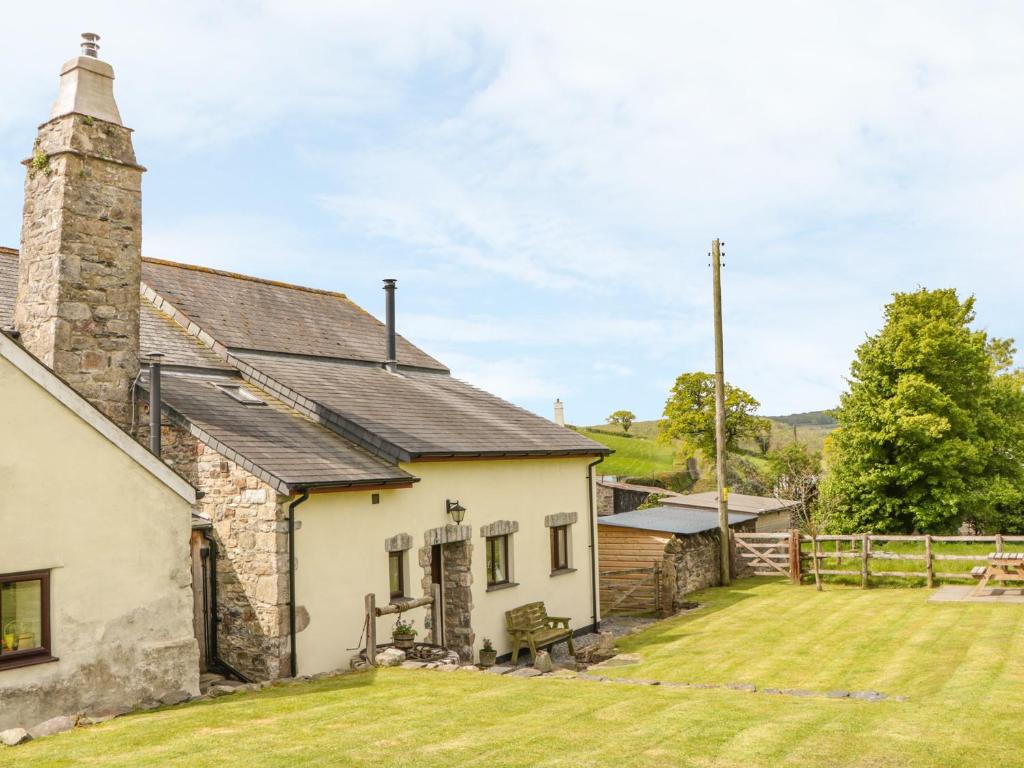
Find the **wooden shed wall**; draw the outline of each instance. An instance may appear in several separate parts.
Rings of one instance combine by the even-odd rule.
[[[639,568],[653,568],[662,565],[666,545],[672,538],[671,534],[616,526],[599,525],[598,530],[601,612],[617,602],[624,592],[637,587],[626,600],[616,606],[616,611],[650,611],[655,609],[655,584],[651,574],[605,575],[615,571]]]

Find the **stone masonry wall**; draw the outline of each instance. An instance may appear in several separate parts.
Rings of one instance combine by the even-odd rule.
[[[663,602],[665,608],[677,611],[687,594],[721,583],[720,564],[720,535],[717,531],[674,537],[666,544],[663,566],[664,581]]]
[[[476,637],[472,627],[472,581],[471,564],[473,545],[469,540],[442,543],[442,575],[444,638],[446,647],[456,652],[464,662],[472,662],[473,648]],[[419,562],[425,573],[421,583],[424,595],[430,595],[432,586],[432,549],[429,544],[419,550]],[[429,631],[428,642],[438,643],[440,639],[431,625],[429,615],[426,620]]]
[[[129,427],[131,416],[131,385],[138,371],[139,321],[139,287],[141,268],[141,169],[136,163],[129,128],[73,113],[48,122],[40,128],[27,169],[15,323],[25,346],[123,429]]]
[[[211,518],[219,550],[217,563],[218,623],[218,649],[220,657],[252,679],[267,680],[290,675],[289,669],[287,497],[279,494],[272,488],[204,444],[198,443],[197,468],[200,488],[205,494],[200,503],[201,511]]]
[[[183,427],[164,422],[161,429],[161,458],[205,493],[196,509],[213,522],[213,536],[218,548],[217,574],[218,656],[248,677],[259,681],[290,675],[290,642],[288,620],[287,506],[289,499],[213,449],[202,443]],[[136,439],[148,447],[149,431],[148,402],[137,405]]]

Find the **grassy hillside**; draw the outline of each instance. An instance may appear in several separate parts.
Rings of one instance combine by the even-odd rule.
[[[674,452],[672,448],[649,439],[624,437],[611,434],[611,427],[597,432],[582,427],[579,431],[584,435],[613,449],[615,453],[607,458],[597,469],[600,474],[620,476],[649,476],[672,471],[674,467]]]
[[[835,427],[837,423],[831,411],[823,410],[792,414],[782,416],[776,416],[768,417],[775,421],[790,425],[805,426],[822,426]]]
[[[827,410],[809,412],[768,418],[773,422],[772,433],[772,449],[782,448],[797,441],[816,451],[822,452],[825,438],[836,426],[836,422]],[[660,420],[635,421],[627,434],[636,437],[654,441],[659,433]],[[582,428],[610,433],[601,437],[611,437],[622,433],[621,427],[605,424]],[[742,447],[752,452],[756,452],[756,445],[752,441],[748,444]],[[594,437],[601,442],[605,440]]]

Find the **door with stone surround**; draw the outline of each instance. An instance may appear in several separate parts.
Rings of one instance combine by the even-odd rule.
[[[443,618],[444,614],[444,591],[442,558],[443,560],[442,545],[436,544],[431,547],[431,586],[436,585],[440,587],[438,594],[440,595],[441,605],[438,612]],[[442,622],[442,626],[437,629],[441,636],[433,638],[433,642],[444,646],[444,622]]]
[[[473,659],[475,636],[471,623],[472,603],[472,578],[471,567],[473,546],[470,540],[472,533],[471,527],[450,525],[429,530],[425,534],[425,546],[420,551],[420,561],[424,570],[423,585],[425,594],[430,594],[433,583],[440,583],[442,595],[442,627],[437,628],[431,627],[431,641],[456,652],[463,661],[469,662]]]

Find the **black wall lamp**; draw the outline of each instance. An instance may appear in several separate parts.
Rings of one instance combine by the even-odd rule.
[[[466,509],[460,505],[458,501],[446,500],[446,511],[452,518],[455,524],[461,524],[465,518]]]

